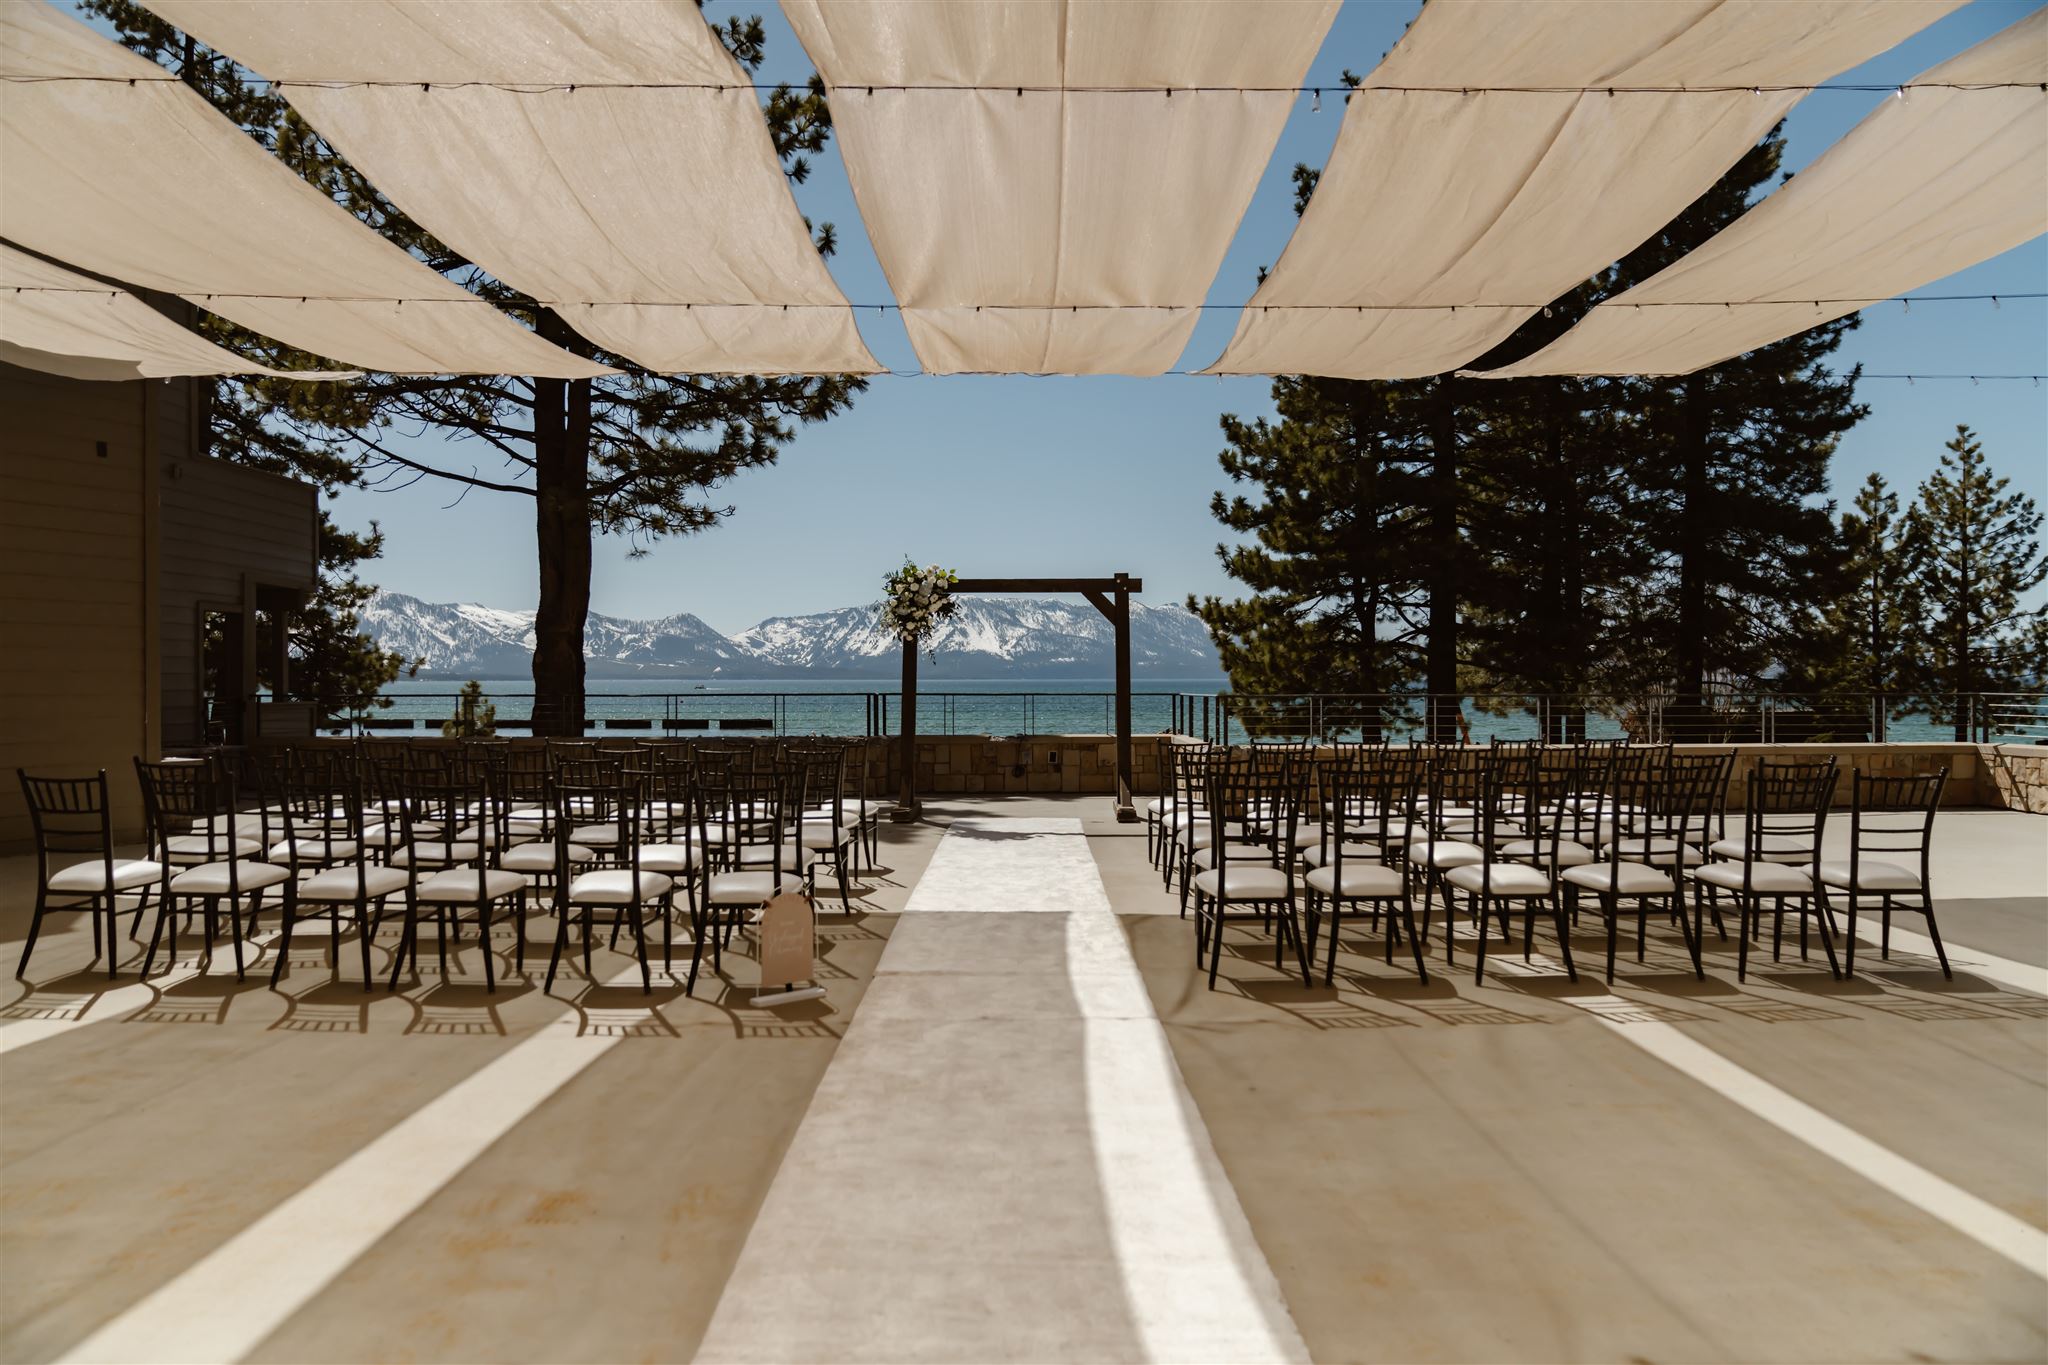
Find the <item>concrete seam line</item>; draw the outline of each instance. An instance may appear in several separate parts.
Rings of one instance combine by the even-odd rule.
[[[2048,1233],[1901,1156],[1733,1062],[1664,1022],[1621,1022],[1595,1015],[1599,1022],[1654,1057],[1944,1223],[2044,1279],[2048,1279]]]
[[[578,1015],[566,1013],[404,1118],[178,1275],[124,1311],[61,1356],[64,1361],[239,1361],[537,1108],[616,1044],[620,1035],[578,1036]],[[604,984],[638,976],[634,962]]]
[[[1760,1077],[1666,1022],[1610,1018],[1603,1008],[1636,1009],[1636,1002],[1611,994],[1565,998],[1565,1002],[1589,1014],[1605,1028],[1740,1107],[1973,1240],[2048,1280],[2048,1233],[1905,1158]],[[1539,952],[1527,964],[1501,963],[1497,969],[1505,976],[1562,976],[1563,965]]]

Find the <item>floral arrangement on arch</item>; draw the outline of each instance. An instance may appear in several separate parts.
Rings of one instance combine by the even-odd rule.
[[[878,624],[909,647],[914,647],[929,636],[940,622],[952,616],[957,608],[952,589],[957,580],[956,573],[935,565],[920,567],[907,557],[903,566],[884,579],[885,593],[877,613]]]

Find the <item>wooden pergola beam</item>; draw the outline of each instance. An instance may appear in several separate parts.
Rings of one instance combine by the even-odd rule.
[[[1135,822],[1131,702],[1130,595],[1143,591],[1143,579],[1120,573],[1104,578],[960,578],[952,586],[953,593],[1080,594],[1112,623],[1114,633],[1117,794],[1116,811],[1119,822]],[[901,780],[899,808],[905,818],[914,818],[919,808],[915,782],[917,662],[915,646],[905,646],[903,654],[900,753]]]

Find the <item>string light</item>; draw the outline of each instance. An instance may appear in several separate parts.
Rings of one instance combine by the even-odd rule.
[[[1552,315],[1552,304],[1491,302],[1388,304],[1321,303],[1311,304],[1203,303],[1183,304],[975,304],[974,311],[1068,312],[1326,312],[1383,313],[1500,310]],[[877,313],[906,311],[904,304],[871,302],[611,300],[540,300],[531,301],[545,307],[705,308],[799,310],[874,309]],[[1732,300],[1608,300],[1602,306],[1644,308],[1695,308],[1778,307],[1792,305],[1868,307],[1887,302],[1888,298],[1860,297],[1852,298],[1775,298]],[[495,304],[494,300],[472,293],[459,298],[329,295],[317,296],[321,302],[367,304]],[[1913,302],[1990,302],[1997,310],[2005,299],[2048,300],[2048,291],[2011,294],[1926,294],[1897,297],[1908,313]],[[308,303],[314,296],[248,292],[218,291],[198,295],[206,300],[295,300]],[[13,285],[14,292],[97,294],[121,294],[122,290],[81,286]],[[939,311],[947,305],[913,306],[909,312]]]
[[[1617,85],[1613,86],[1523,85],[1442,86],[1361,84],[1346,90],[1347,99],[1354,94],[1407,94],[1672,95],[1854,93],[1890,94],[1902,100],[1909,90],[1933,89],[1971,93],[2015,89],[2044,89],[2039,81],[2001,81],[1989,82],[1916,81],[1899,85],[1844,82],[1760,85]],[[238,83],[277,90],[300,88],[335,90],[389,87],[434,90],[493,89],[521,95],[621,90],[724,91],[736,89],[765,94],[788,88],[788,82],[516,82],[473,80],[426,82],[393,79],[269,78],[237,75]],[[983,92],[1012,89],[1016,92],[1152,95],[1166,88],[1157,86],[1077,85],[871,84],[853,82],[827,90],[907,92]],[[75,83],[183,85],[183,78],[172,73],[149,77],[20,72],[0,74],[0,82],[19,84]],[[1321,87],[1291,85],[1206,85],[1170,88],[1190,93],[1320,94]]]

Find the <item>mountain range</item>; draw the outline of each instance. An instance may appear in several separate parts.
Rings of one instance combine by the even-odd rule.
[[[774,617],[727,637],[690,613],[637,621],[590,613],[585,622],[587,677],[598,679],[723,677],[749,679],[819,676],[894,679],[900,672],[900,645],[876,625],[873,604],[806,615]],[[979,680],[1033,677],[1107,678],[1113,674],[1113,629],[1090,604],[1055,598],[963,597],[929,642],[927,669],[936,677]],[[530,677],[534,613],[466,604],[430,603],[402,593],[379,591],[361,611],[362,628],[386,648],[423,661],[420,676],[500,679]],[[1133,674],[1161,678],[1208,678],[1221,672],[1204,625],[1182,605],[1132,602]]]

